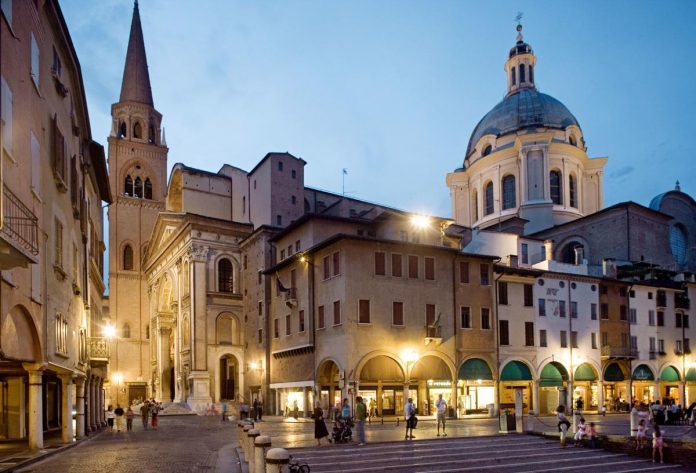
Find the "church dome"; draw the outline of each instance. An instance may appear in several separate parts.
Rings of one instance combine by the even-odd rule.
[[[500,136],[529,128],[543,127],[564,130],[569,126],[574,125],[579,127],[578,121],[563,103],[551,96],[540,92],[533,88],[522,88],[513,93],[508,95],[483,117],[474,130],[469,141],[466,156],[471,154],[479,140],[484,136],[490,134]]]

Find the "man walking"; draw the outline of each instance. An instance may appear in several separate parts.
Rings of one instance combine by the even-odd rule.
[[[447,409],[447,405],[445,400],[443,399],[443,395],[439,393],[439,398],[435,403],[437,414],[437,436],[440,437],[440,426],[442,423],[442,436],[446,437],[447,435],[445,431],[445,422]]]
[[[356,413],[358,432],[359,446],[364,446],[366,442],[365,439],[365,422],[367,415],[367,407],[363,401],[362,397],[358,396],[356,399],[357,403],[356,408]]]
[[[140,412],[144,430],[148,430],[149,407],[149,401],[145,400],[142,405],[140,409]]]
[[[408,400],[404,407],[404,415],[406,422],[406,432],[405,439],[414,439],[413,432],[414,425],[416,422],[416,415],[415,417],[416,410],[412,398],[408,398]]]

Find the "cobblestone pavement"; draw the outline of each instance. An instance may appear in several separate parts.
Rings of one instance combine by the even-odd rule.
[[[138,419],[134,420],[134,429],[131,433],[104,432],[74,448],[50,457],[42,462],[30,465],[19,471],[27,473],[90,473],[97,472],[120,473],[195,473],[214,472],[219,449],[231,443],[237,443],[237,429],[236,422],[221,422],[219,417],[181,416],[160,416],[159,429],[155,431],[144,431]]]

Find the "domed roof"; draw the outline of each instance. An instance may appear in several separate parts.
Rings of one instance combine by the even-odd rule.
[[[549,95],[538,92],[535,88],[525,88],[507,96],[482,118],[474,130],[469,141],[466,154],[467,158],[471,154],[480,138],[489,134],[500,136],[526,128],[543,127],[565,130],[570,125],[580,126],[578,122],[574,116],[564,104]]]

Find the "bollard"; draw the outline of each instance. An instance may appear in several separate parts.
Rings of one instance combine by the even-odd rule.
[[[526,420],[526,424],[525,428],[526,432],[532,432],[534,429],[534,417],[535,415],[534,411],[528,411],[527,417]]]
[[[290,456],[288,451],[284,449],[280,448],[271,448],[266,454],[266,473],[284,473],[286,469],[285,466],[289,464],[289,458]]]
[[[253,429],[251,425],[248,424],[243,427],[242,435],[240,437],[240,443],[244,454],[244,458],[247,463],[249,462],[249,455],[248,436],[248,432]]]
[[[255,446],[255,439],[260,435],[260,431],[257,429],[252,429],[247,432],[248,440],[248,449],[249,447],[248,460],[249,472],[254,472],[255,449],[254,444]]]
[[[254,447],[254,470],[249,469],[249,473],[266,473],[266,452],[270,449],[271,445],[271,436],[261,435],[255,438]]]

